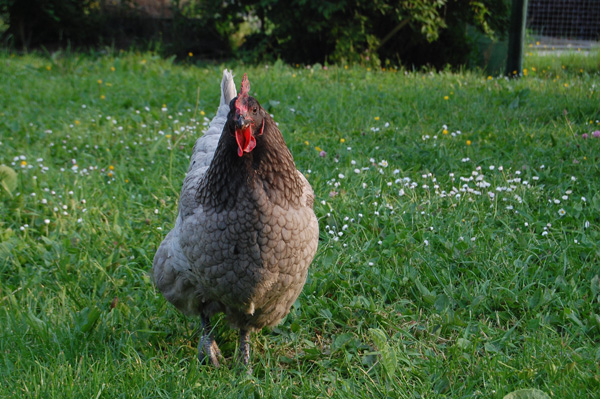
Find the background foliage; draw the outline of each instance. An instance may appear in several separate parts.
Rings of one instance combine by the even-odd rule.
[[[469,1],[441,0],[366,1],[354,0],[314,2],[302,0],[283,2],[274,0],[242,1],[248,12],[259,15],[261,22],[261,31],[248,39],[245,48],[261,50],[252,53],[259,56],[278,56],[291,63],[342,62],[377,65],[386,60],[396,65],[404,61],[417,65],[430,64],[441,68],[448,63],[455,65],[466,63],[474,48],[470,43],[467,33],[467,26],[472,26],[487,35],[501,37],[505,33],[509,14],[507,2],[502,0]]]
[[[62,45],[93,45],[114,43],[120,47],[134,44],[160,48],[164,55],[174,54],[184,58],[189,52],[205,58],[220,58],[238,55],[249,61],[272,61],[279,58],[291,63],[360,63],[366,65],[377,66],[383,63],[415,65],[429,64],[438,67],[466,64],[472,59],[477,51],[468,27],[488,36],[500,38],[505,34],[509,13],[508,0],[404,0],[400,1],[380,0],[371,1],[361,0],[324,1],[234,0],[225,2],[214,0],[172,1],[172,14],[150,18],[139,13],[134,0],[123,1],[119,7],[106,7],[97,1],[87,0],[0,0],[0,11],[8,22],[4,39],[17,46]]]

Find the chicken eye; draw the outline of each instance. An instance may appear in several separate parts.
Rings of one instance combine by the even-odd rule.
[[[252,111],[253,113],[257,113],[258,110],[257,107],[254,107]]]

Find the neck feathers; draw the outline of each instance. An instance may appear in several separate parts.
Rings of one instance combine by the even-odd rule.
[[[281,133],[268,113],[265,117],[264,133],[256,138],[257,144],[253,151],[246,153],[240,158],[237,154],[237,146],[231,124],[226,124],[213,159],[205,175],[198,192],[198,199],[203,205],[220,210],[233,208],[240,200],[242,195],[247,195],[251,198],[255,198],[261,191],[268,196],[270,202],[283,206],[291,205],[298,206],[303,190],[303,184],[297,172],[292,155],[286,145]]]

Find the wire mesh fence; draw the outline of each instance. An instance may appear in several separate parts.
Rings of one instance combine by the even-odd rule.
[[[600,0],[529,0],[527,14],[527,28],[530,48],[559,50],[564,49],[573,49],[584,50],[600,47]]]

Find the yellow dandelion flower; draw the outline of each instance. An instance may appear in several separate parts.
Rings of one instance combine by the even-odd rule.
[[[165,135],[166,138],[170,138],[173,136],[170,134]]]
[[[146,59],[144,59],[140,62],[143,64],[145,64],[147,62]]]
[[[74,121],[75,125],[79,125],[80,123],[80,121],[78,120],[76,120]]]
[[[344,68],[346,71],[348,69],[348,65],[345,65]]]
[[[100,86],[103,82],[101,79],[98,79],[97,82]]]
[[[193,55],[192,51],[191,53],[190,51],[188,54],[189,57],[192,57]]]
[[[127,179],[125,179],[125,183],[129,183],[129,180]]]
[[[467,140],[466,143],[467,146],[470,146],[472,144],[471,140]]]
[[[46,68],[49,72],[52,68],[50,65],[47,65]]]
[[[309,145],[309,141],[304,141],[304,144],[308,146]]]
[[[26,166],[27,164],[28,163],[24,160],[22,160],[20,164],[22,167]]]
[[[103,101],[104,100],[106,99],[105,95],[101,95],[100,97]]]
[[[316,145],[315,150],[320,152],[321,151],[323,150],[319,147],[317,146]]]
[[[494,78],[491,76],[492,75],[488,76],[488,78],[486,79],[491,80]]]
[[[108,174],[109,177],[112,177],[113,175],[112,171],[111,173],[110,171]]]
[[[528,72],[529,71],[525,68],[524,70],[523,68],[523,76],[527,76]]]
[[[540,44],[540,42],[538,41],[536,41],[536,45],[539,46]]]
[[[204,116],[205,114],[205,113],[202,109],[200,112],[200,115]]]
[[[583,73],[584,71],[581,67],[579,71],[581,73]]]
[[[372,69],[369,67],[368,66],[367,71],[370,71]]]
[[[108,168],[110,169],[108,170],[112,170],[110,171],[114,170],[114,166],[112,165],[111,164]]]
[[[512,74],[515,75],[517,75],[518,72],[515,70],[513,70]]]
[[[116,68],[113,66],[110,67],[111,72],[115,72]]]
[[[292,74],[292,78],[295,78],[296,76],[296,74]]]
[[[447,129],[443,129],[442,133],[445,135],[447,135],[449,133]]]
[[[535,67],[531,67],[531,70],[534,72],[536,72],[536,68]]]
[[[444,96],[444,100],[449,100],[449,96],[445,95],[447,96]]]
[[[340,138],[340,143],[344,143],[346,140],[344,138]]]
[[[564,86],[565,88],[569,86],[568,83],[564,83]]]
[[[381,119],[380,118],[379,116],[375,116],[377,117],[373,117],[375,118],[373,119],[377,121]]]

